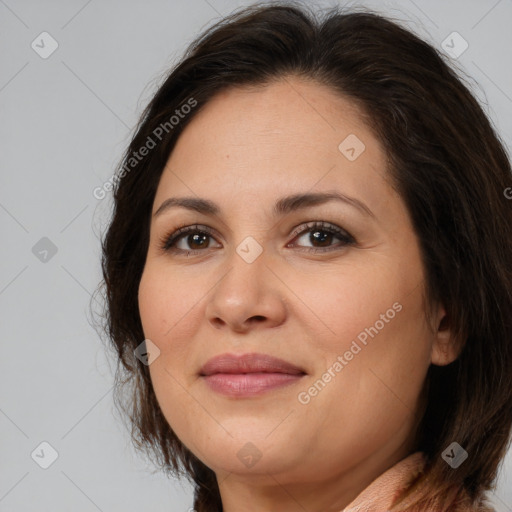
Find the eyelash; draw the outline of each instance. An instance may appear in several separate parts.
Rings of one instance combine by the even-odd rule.
[[[312,253],[323,253],[343,248],[343,247],[356,244],[356,240],[349,233],[334,225],[323,221],[314,221],[302,225],[293,231],[292,235],[294,239],[314,230],[321,231],[334,235],[341,240],[341,245],[333,247],[320,248],[314,247],[306,248],[302,248],[301,251]],[[186,226],[177,229],[159,240],[159,246],[161,250],[167,253],[173,253],[182,254],[187,256],[196,255],[208,249],[190,250],[177,249],[175,245],[184,235],[197,234],[206,235],[214,238],[214,232],[209,226],[196,225]]]

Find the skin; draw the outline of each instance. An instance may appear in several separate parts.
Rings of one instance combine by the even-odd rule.
[[[167,421],[182,442],[218,476],[224,511],[340,511],[380,474],[414,451],[414,428],[420,406],[420,396],[429,364],[447,364],[457,357],[443,306],[438,305],[431,324],[425,319],[424,276],[419,247],[406,207],[389,182],[384,149],[351,102],[325,86],[295,77],[287,77],[264,87],[232,88],[213,97],[183,131],[169,159],[156,192],[153,214],[168,197],[196,196],[214,201],[222,211],[215,216],[175,207],[151,218],[149,252],[139,288],[139,306],[144,333],[161,351],[149,368],[157,399]],[[213,356],[225,353],[259,352],[282,358],[304,369],[307,374],[295,383],[251,398],[230,398],[212,391],[199,376],[200,367]],[[357,354],[305,405],[298,400],[298,394],[308,390],[350,347],[364,329],[374,325],[396,302],[403,307]],[[276,200],[291,193],[336,191],[360,200],[373,212],[372,216],[347,203],[332,201],[274,217],[272,209]],[[197,254],[163,252],[158,243],[173,231],[196,223],[212,228],[214,235],[196,243],[185,234],[176,245],[184,251],[195,249]],[[342,245],[336,234],[323,245],[314,239],[306,223],[321,220],[349,232],[356,244]],[[352,162],[337,147],[351,133],[365,143],[365,150]],[[264,251],[250,264],[235,251],[248,235],[254,238]],[[251,468],[243,464],[236,454],[250,441],[262,456]],[[303,226],[302,234],[292,235],[294,228]]]

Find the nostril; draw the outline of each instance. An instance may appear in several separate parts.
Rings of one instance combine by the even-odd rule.
[[[261,320],[265,320],[265,317],[260,315],[256,315],[252,317],[251,316],[251,320],[256,320],[260,321]]]

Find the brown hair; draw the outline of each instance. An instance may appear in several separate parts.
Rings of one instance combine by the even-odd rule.
[[[215,473],[195,457],[177,438],[163,416],[153,391],[148,368],[134,356],[134,349],[145,339],[138,309],[138,288],[147,253],[152,206],[160,176],[181,131],[215,94],[232,86],[261,85],[293,75],[325,84],[359,107],[387,152],[390,178],[408,208],[421,248],[426,277],[425,294],[428,304],[444,303],[450,324],[463,348],[456,361],[446,366],[430,366],[425,385],[427,403],[418,432],[417,448],[427,454],[427,465],[415,487],[430,483],[430,495],[414,506],[428,503],[428,499],[458,485],[476,502],[494,484],[499,466],[508,449],[512,419],[512,344],[512,205],[503,192],[512,186],[511,166],[503,145],[476,99],[436,49],[392,20],[370,11],[342,13],[339,8],[330,9],[321,20],[306,8],[289,3],[253,6],[237,12],[215,24],[190,45],[183,59],[174,67],[145,110],[123,159],[114,188],[114,212],[102,243],[103,291],[105,304],[102,324],[118,360],[116,376],[117,403],[129,419],[136,447],[146,450],[165,471],[190,478],[195,486],[194,508],[198,511],[223,511]],[[455,440],[470,454],[468,460],[453,470],[440,455]],[[135,164],[132,157],[166,121],[168,126],[157,145]],[[192,98],[198,105],[170,128],[169,118]],[[132,386],[127,397],[120,395],[128,384]]]

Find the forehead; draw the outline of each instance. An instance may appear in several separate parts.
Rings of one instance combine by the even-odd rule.
[[[380,142],[366,125],[356,105],[326,86],[313,82],[291,77],[263,86],[238,87],[225,90],[213,97],[195,116],[181,134],[163,172],[155,203],[165,198],[169,193],[230,198],[243,194],[245,198],[262,201],[272,196],[314,190],[338,189],[349,195],[364,197],[373,204],[385,201],[389,190],[384,193],[383,188],[389,188],[386,182],[386,157]]]

